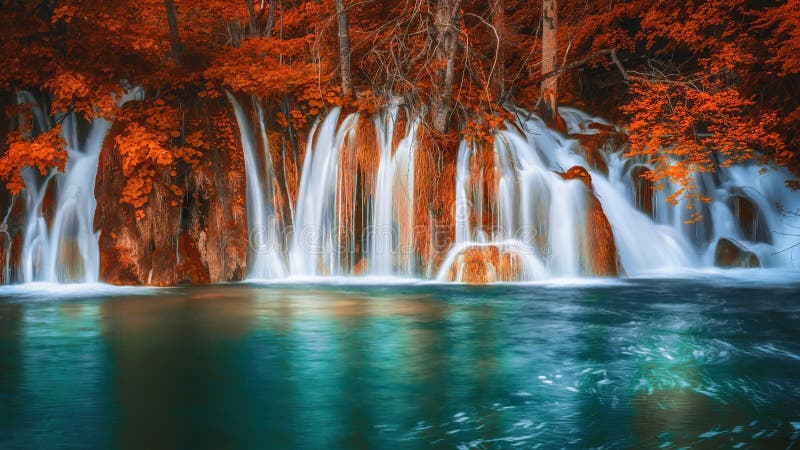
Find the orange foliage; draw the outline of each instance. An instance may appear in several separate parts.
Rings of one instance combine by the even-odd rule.
[[[153,183],[171,186],[171,172],[181,163],[195,168],[209,151],[241,152],[236,136],[218,133],[220,128],[231,128],[231,118],[198,120],[189,109],[207,105],[224,106],[225,90],[260,103],[265,109],[270,146],[285,216],[296,195],[306,136],[314,120],[333,104],[368,115],[381,113],[390,102],[399,102],[410,117],[427,117],[440,95],[444,65],[432,20],[441,2],[408,3],[385,0],[347,4],[354,97],[341,99],[337,30],[331,16],[334,0],[290,0],[277,3],[271,19],[270,2],[256,2],[252,12],[246,2],[176,0],[173,30],[162,0],[74,0],[34,1],[12,0],[0,4],[0,94],[27,90],[44,94],[52,114],[71,111],[88,119],[102,116],[126,123],[113,142],[122,162],[127,185],[119,201],[141,209],[151,196]],[[619,2],[559,0],[558,55],[562,100],[628,123],[632,155],[641,155],[655,162],[650,177],[658,185],[670,179],[684,188],[670,200],[704,201],[693,190],[692,174],[754,158],[774,161],[800,175],[800,20],[798,0],[751,2],[744,0],[634,0]],[[459,0],[457,44],[453,62],[451,111],[446,134],[420,139],[418,186],[428,195],[439,191],[441,199],[418,203],[418,220],[446,221],[446,199],[455,160],[454,142],[462,137],[484,149],[491,148],[492,136],[517,106],[532,110],[541,93],[541,2]],[[31,137],[22,130],[8,135],[2,148],[0,176],[15,193],[22,188],[21,167],[62,168],[67,156],[55,142],[57,131]],[[131,86],[142,87],[145,96],[121,108],[115,101]],[[488,180],[493,162],[483,150],[480,160]],[[372,160],[359,144],[358,162],[365,169]]]
[[[630,135],[630,149],[626,156],[645,155],[654,165],[654,170],[647,174],[657,187],[662,187],[665,180],[677,183],[682,187],[668,197],[668,202],[675,204],[682,200],[709,202],[707,198],[697,193],[693,178],[694,173],[714,171],[716,166],[726,167],[753,158],[755,150],[770,149],[780,151],[783,147],[783,142],[777,133],[769,131],[775,121],[774,116],[762,115],[759,121],[746,113],[755,102],[743,97],[736,89],[725,86],[719,76],[706,76],[698,79],[680,80],[651,80],[635,78],[631,88],[635,98],[622,108],[631,118],[628,128]],[[702,217],[695,212],[692,220],[698,220]]]
[[[46,175],[52,167],[63,172],[67,159],[67,153],[64,149],[65,142],[60,135],[60,125],[53,128],[34,137],[28,137],[29,133],[18,131],[10,134],[7,139],[7,149],[0,159],[0,178],[7,180],[7,187],[12,194],[16,194],[25,187],[20,171],[26,167],[33,167],[42,175]]]

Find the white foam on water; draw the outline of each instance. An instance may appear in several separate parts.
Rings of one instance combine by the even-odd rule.
[[[168,288],[140,286],[119,286],[102,283],[66,283],[44,282],[32,282],[21,284],[0,286],[0,298],[16,298],[45,300],[78,298],[82,299],[95,296],[99,297],[133,295],[151,295]]]

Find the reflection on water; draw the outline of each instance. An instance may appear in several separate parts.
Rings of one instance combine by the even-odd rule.
[[[496,286],[479,288],[447,285],[403,286],[269,286],[237,285],[93,294],[93,298],[16,294],[0,301],[0,448],[106,447],[121,448],[413,448],[434,446],[472,448],[675,448],[782,447],[796,445],[800,434],[800,288],[793,286],[765,289],[739,286],[735,289],[693,281],[650,280],[603,287]]]

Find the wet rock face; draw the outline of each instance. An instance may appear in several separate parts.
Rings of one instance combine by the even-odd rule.
[[[653,182],[648,178],[648,174],[652,171],[648,168],[640,165],[641,166],[635,166],[631,171],[631,179],[634,189],[635,204],[637,208],[652,218],[654,215],[653,192]]]
[[[115,124],[108,136],[100,156],[95,191],[97,206],[95,216],[95,229],[99,231],[100,265],[100,281],[121,285],[159,285],[191,284],[241,280],[245,277],[248,241],[247,222],[244,209],[245,182],[241,153],[213,149],[203,156],[204,160],[196,168],[180,163],[175,171],[167,169],[155,178],[147,203],[141,208],[145,216],[138,221],[133,206],[119,203],[126,178],[122,176],[121,160],[114,146],[114,137],[123,125]],[[183,195],[177,195],[169,186],[178,186]]]
[[[718,241],[715,253],[715,265],[719,267],[728,268],[756,268],[760,267],[760,262],[758,258],[754,253],[747,250],[737,243],[729,239],[723,238]]]
[[[585,168],[580,166],[574,166],[565,172],[558,174],[565,179],[576,179],[584,183],[587,188],[590,199],[589,207],[587,214],[586,234],[588,242],[592,274],[598,276],[618,276],[620,272],[620,266],[614,237],[612,229],[600,202],[594,194],[591,182],[591,176]]]
[[[734,194],[728,199],[728,204],[738,222],[739,228],[746,240],[768,243],[772,243],[772,239],[768,227],[764,218],[759,212],[757,205],[745,195],[741,194]]]

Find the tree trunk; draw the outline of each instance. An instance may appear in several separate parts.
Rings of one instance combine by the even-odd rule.
[[[172,54],[174,60],[176,64],[180,64],[182,46],[178,30],[177,17],[177,10],[172,0],[165,0],[165,5],[169,29]]]
[[[275,18],[276,12],[276,6],[277,0],[270,0],[269,6],[269,10],[267,19],[267,23],[264,32],[264,37],[269,38],[272,33],[272,29],[274,25]],[[262,1],[262,13],[263,11],[263,0]]]
[[[503,46],[505,25],[505,21],[504,0],[491,0],[492,18],[492,26],[494,27],[497,39],[497,44],[496,61],[493,74],[496,96],[495,101],[502,101],[505,91],[505,73],[504,69],[505,61],[505,55]]]
[[[433,102],[433,127],[440,133],[446,132],[452,107],[452,100],[455,58],[458,42],[460,0],[439,0],[434,17],[434,22],[436,43],[435,52],[438,69],[436,82],[437,88]]]
[[[542,42],[542,62],[541,67],[543,75],[551,74],[542,80],[541,85],[541,92],[543,103],[542,111],[545,121],[553,121],[557,115],[557,92],[558,74],[552,74],[556,71],[557,61],[557,5],[556,0],[543,0],[542,21],[543,21]]]
[[[256,16],[254,8],[254,0],[246,0],[248,10],[249,18],[249,33],[250,37],[258,35],[257,22]]]
[[[347,12],[344,4],[344,0],[335,0],[338,28],[338,34],[340,58],[340,66],[342,86],[342,94],[344,98],[349,98],[352,93],[352,84],[350,68],[350,51],[349,28]]]

